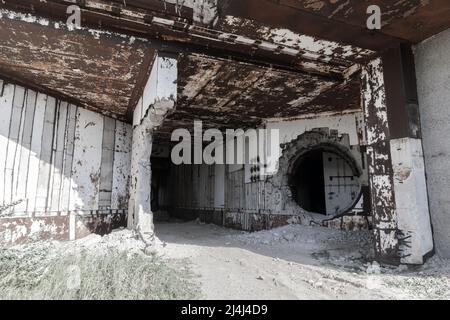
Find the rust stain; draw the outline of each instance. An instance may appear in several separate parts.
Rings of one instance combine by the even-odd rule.
[[[148,44],[137,40],[130,41],[130,37],[122,38],[111,34],[99,35],[92,34],[85,30],[70,31],[55,28],[51,25],[28,23],[18,20],[1,18],[0,23],[0,72],[23,81],[28,84],[33,84],[75,99],[82,104],[117,117],[122,117],[126,114],[132,93],[137,83],[141,65],[145,56],[154,51],[148,48]]]
[[[315,75],[294,73],[243,63],[194,54],[186,54],[179,57],[178,66],[179,79],[178,84],[178,100],[176,110],[166,118],[164,125],[157,130],[157,141],[168,140],[173,129],[180,128],[191,128],[194,120],[202,120],[205,128],[246,128],[258,126],[264,118],[284,118],[295,117],[307,114],[326,112],[337,112],[360,108],[360,76],[358,72],[349,80],[340,80],[330,77]]]

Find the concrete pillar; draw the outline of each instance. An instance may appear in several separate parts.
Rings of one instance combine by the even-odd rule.
[[[390,264],[422,264],[427,256],[433,251],[433,244],[427,194],[417,100],[415,93],[414,64],[409,53],[409,48],[399,47],[388,51],[379,59],[372,61],[363,68],[362,77],[362,98],[366,127],[371,206],[374,222],[375,248],[377,261]]]
[[[154,232],[153,221],[153,215],[151,209],[151,164],[152,142],[152,133],[153,129],[150,117],[145,117],[141,123],[133,129],[131,176],[131,191],[132,196],[130,200],[128,225],[140,233],[145,240],[151,240]]]
[[[149,78],[133,115],[133,129],[132,150],[131,171],[130,194],[128,216],[128,228],[136,230],[147,243],[151,245],[154,235],[153,214],[151,208],[151,161],[153,134],[158,127],[161,126],[166,116],[175,106],[177,91],[177,58],[176,56],[159,53],[154,62],[152,68]]]

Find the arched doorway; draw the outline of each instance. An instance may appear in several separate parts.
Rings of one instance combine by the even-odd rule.
[[[339,135],[326,129],[315,129],[304,133],[288,143],[282,145],[283,153],[279,163],[279,172],[275,181],[287,202],[282,210],[292,212],[307,212],[331,216],[336,216],[348,212],[354,208],[361,198],[362,180],[362,172],[360,159],[356,157],[358,151],[353,152],[349,144],[349,135]]]
[[[306,152],[296,159],[291,170],[289,181],[293,198],[298,205],[306,211],[328,215],[337,215],[349,209],[358,201],[361,187],[358,177],[358,173],[353,170],[349,161],[336,152],[333,152],[331,147],[325,148],[319,146],[307,152]]]

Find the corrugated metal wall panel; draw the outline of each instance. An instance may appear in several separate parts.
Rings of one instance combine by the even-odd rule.
[[[66,212],[74,210],[88,211],[101,209],[127,209],[130,162],[131,137],[132,127],[127,124],[55,99],[49,96],[8,83],[4,83],[0,80],[0,181],[0,206],[9,207],[1,214],[10,213],[19,216],[27,216]]]

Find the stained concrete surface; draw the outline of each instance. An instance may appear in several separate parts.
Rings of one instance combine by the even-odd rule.
[[[441,257],[450,258],[450,198],[448,192],[450,188],[450,140],[447,135],[450,131],[450,29],[425,41],[417,46],[415,52],[417,81],[424,151],[430,210],[434,234],[435,250]]]

